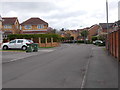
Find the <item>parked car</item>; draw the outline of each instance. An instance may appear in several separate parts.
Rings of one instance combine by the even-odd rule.
[[[12,40],[10,42],[4,43],[2,44],[2,48],[3,50],[12,49],[19,49],[26,50],[27,48],[27,44],[32,44],[34,42],[32,40],[24,39],[16,39]]]
[[[100,40],[96,40],[92,42],[94,43],[92,44],[97,44],[98,43],[102,44],[104,42]]]
[[[92,42],[94,43],[92,44],[100,46],[105,46],[106,45],[105,41],[97,40]]]

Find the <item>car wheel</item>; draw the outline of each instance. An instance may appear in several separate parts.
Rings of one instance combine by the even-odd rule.
[[[26,46],[22,46],[22,50],[26,50],[28,48]]]
[[[8,46],[3,46],[3,50],[7,50],[8,48]]]

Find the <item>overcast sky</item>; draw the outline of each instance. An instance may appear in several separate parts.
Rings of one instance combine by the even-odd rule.
[[[0,8],[2,8],[2,10],[0,10],[0,13],[2,17],[18,17],[20,23],[30,18],[31,17],[38,17],[44,20],[49,23],[49,26],[53,28],[59,29],[63,28],[70,29],[77,29],[86,27],[90,27],[92,25],[102,23],[106,23],[106,0],[30,0],[32,1],[24,0],[19,0],[19,2],[16,0],[2,0],[0,3]],[[120,0],[108,0],[109,6],[109,22],[114,22],[118,20],[118,1],[120,1]]]

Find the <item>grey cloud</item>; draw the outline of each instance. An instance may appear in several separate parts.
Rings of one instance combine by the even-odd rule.
[[[110,9],[114,9],[119,8],[115,6],[118,6],[118,3],[113,1],[109,3],[109,7]]]
[[[96,13],[92,13],[89,17],[92,17],[102,19],[106,18],[105,14],[106,16],[106,13],[100,11],[96,11]]]
[[[18,16],[19,21],[22,22],[26,20],[31,17],[39,17],[44,20],[48,22],[53,28],[67,28],[78,27],[82,25],[83,26],[91,25],[91,22],[93,20],[95,20],[97,19],[101,21],[102,19],[104,22],[105,18],[105,10],[102,9],[103,6],[94,7],[99,9],[97,10],[99,11],[90,11],[88,8],[87,11],[81,4],[81,7],[78,7],[77,10],[79,9],[79,11],[74,10],[74,6],[76,5],[70,6],[72,5],[68,6],[64,7],[64,6],[58,4],[58,7],[56,2],[56,4],[53,2],[49,1],[47,2],[4,2],[0,3],[0,9],[2,8],[2,11],[0,10],[0,13],[2,13],[2,17],[7,16],[7,17],[12,16],[14,17],[15,16],[14,13],[15,11],[16,16]],[[109,7],[111,11],[117,10],[116,7],[117,5],[115,1],[109,3]],[[69,9],[70,11],[70,7],[72,8],[71,12],[66,9]],[[80,0],[75,0],[78,2],[80,2]],[[69,3],[71,2],[68,0],[68,4]],[[92,24],[94,23],[95,24],[96,22],[94,21]],[[58,1],[60,0],[56,0],[54,1]],[[81,8],[83,7],[83,9]],[[88,22],[89,20],[90,22]],[[64,3],[64,0],[63,1]],[[67,6],[67,3],[66,4]]]
[[[49,2],[36,2],[38,3],[34,2],[3,2],[2,5],[3,9],[2,7],[3,10],[8,10],[5,12],[12,10],[16,11],[17,12],[25,12],[23,13],[28,12],[28,13],[33,12],[39,12],[37,13],[42,12],[40,13],[44,12],[48,12],[55,9],[61,9],[54,4]]]
[[[49,13],[47,17],[46,15],[45,18],[46,18],[50,19],[48,18],[59,19],[57,18],[61,19],[64,19],[74,17],[76,17],[87,14],[88,13],[84,11],[80,11],[70,12],[64,12],[60,11],[59,13],[49,16]]]
[[[52,21],[48,22],[52,25],[55,25],[53,27],[63,28],[70,29],[72,28],[72,30],[74,26],[75,27],[80,28],[82,26],[87,25],[81,20],[79,20],[74,18],[72,19],[67,19],[63,21],[62,21],[59,19],[55,21]],[[74,28],[74,29],[75,29],[76,28]]]

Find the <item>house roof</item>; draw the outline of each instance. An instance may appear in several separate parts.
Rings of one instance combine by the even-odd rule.
[[[11,24],[12,25],[16,22],[17,18],[18,17],[4,17],[2,18],[3,20],[3,24],[2,22],[3,25],[7,24]]]
[[[116,22],[120,27],[120,20]]]
[[[103,29],[107,29],[107,23],[99,23],[99,24]],[[114,23],[108,23],[108,27],[111,28],[112,27]]]
[[[114,27],[116,27],[116,25],[119,29],[120,27],[120,20],[118,21],[116,21],[113,26]]]
[[[21,25],[32,24],[34,25],[39,24],[47,24],[48,26],[48,23],[39,18],[31,18],[27,20],[22,23],[21,24]]]
[[[77,30],[69,30],[72,32],[77,32]]]

